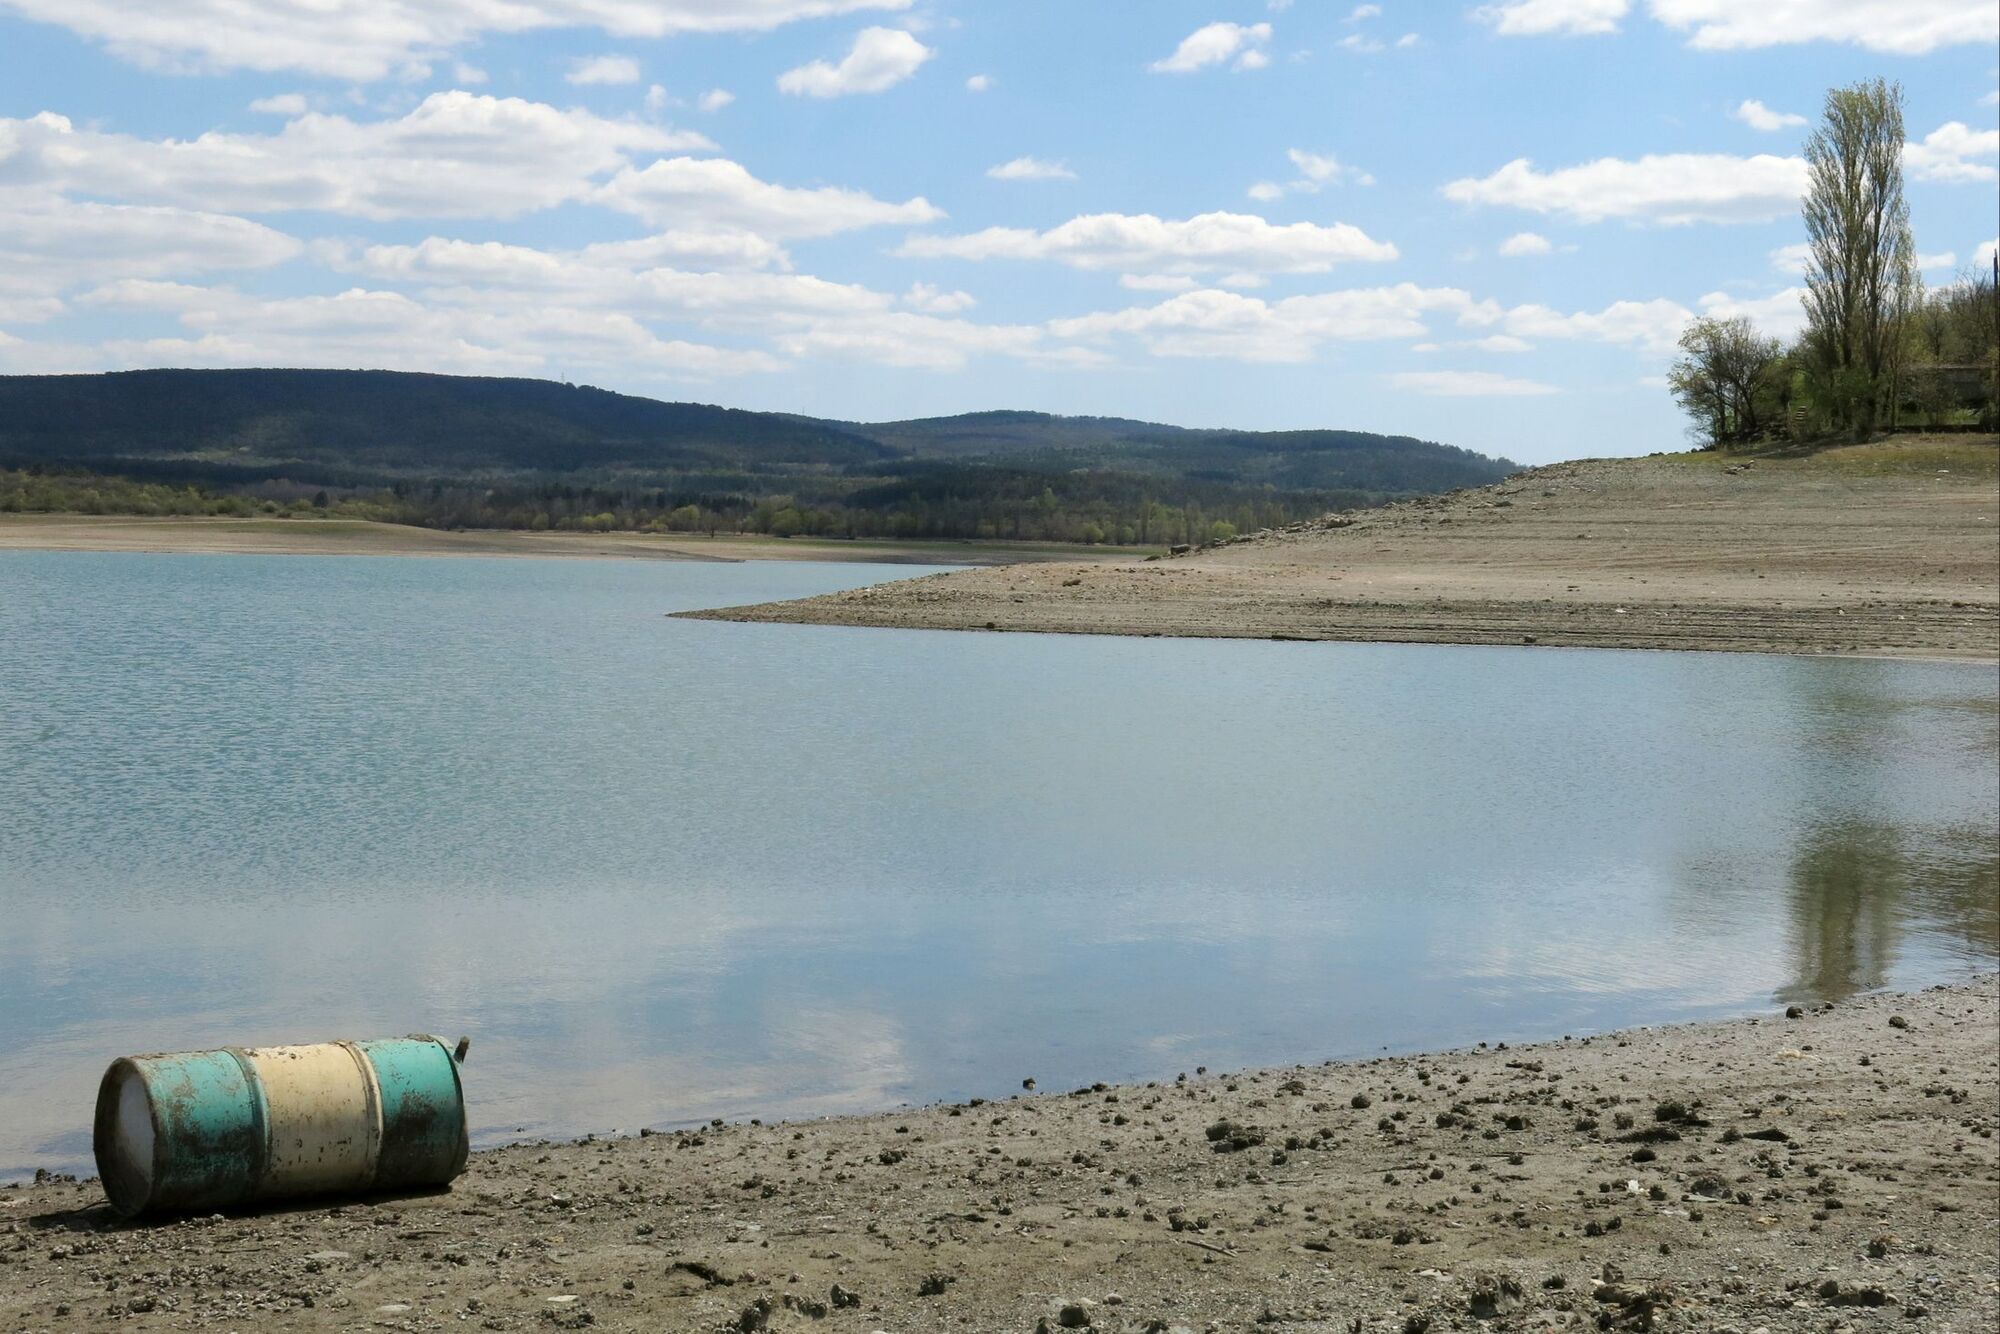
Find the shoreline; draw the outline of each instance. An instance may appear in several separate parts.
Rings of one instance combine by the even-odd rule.
[[[0,1322],[11,1328],[389,1327],[853,1330],[1090,1328],[1112,1330],[1284,1327],[1394,1334],[1487,1324],[1503,1328],[1990,1329],[2000,1314],[1999,975],[1746,1017],[1557,1040],[1109,1086],[776,1125],[748,1124],[482,1150],[447,1193],[288,1205],[266,1212],[113,1226],[95,1184],[56,1180],[0,1191]]]
[[[1912,437],[1788,458],[1698,454],[1567,463],[1529,470],[1493,486],[1344,514],[1149,561],[1118,559],[922,577],[796,601],[676,613],[689,618],[771,623],[1169,637],[1663,649],[2000,661],[2000,439],[1960,436],[1944,442]]]
[[[0,514],[0,550],[156,554],[348,555],[557,559],[593,558],[738,563],[756,560],[978,566],[1075,559],[1096,554],[1092,549],[1055,544],[964,541],[883,541],[688,534],[545,532],[518,530],[441,530],[349,519],[302,519],[52,515]]]

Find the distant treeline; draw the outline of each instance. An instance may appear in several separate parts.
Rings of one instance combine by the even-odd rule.
[[[489,488],[442,482],[402,482],[375,488],[318,487],[281,478],[237,483],[226,488],[204,483],[175,483],[70,470],[0,469],[0,511],[144,516],[341,517],[446,529],[492,528],[537,531],[642,531],[913,539],[980,539],[1148,545],[1225,540],[1239,533],[1376,502],[1372,493],[1339,491],[1264,493],[1223,485],[1160,486],[1152,479],[1116,474],[1050,475],[977,466],[928,464],[854,490],[837,500],[549,483]]]

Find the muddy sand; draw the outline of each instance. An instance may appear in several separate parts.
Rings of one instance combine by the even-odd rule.
[[[344,1329],[986,1331],[1303,1330],[1412,1334],[1453,1330],[1978,1331],[2000,1327],[2000,988],[1990,976],[1954,986],[1730,1021],[1509,1046],[1427,1055],[1225,1074],[1196,1069],[1146,1085],[1027,1091],[1008,1099],[785,1125],[750,1124],[481,1152],[449,1192],[121,1226],[91,1184],[57,1179],[0,1191],[0,1330]]]
[[[943,629],[1868,654],[1993,660],[2000,655],[2000,441],[1989,437],[1908,437],[1788,458],[1690,454],[1567,463],[1526,471],[1492,487],[1336,516],[1156,561],[1128,559],[976,571],[902,581],[801,601],[684,614],[730,620]]]

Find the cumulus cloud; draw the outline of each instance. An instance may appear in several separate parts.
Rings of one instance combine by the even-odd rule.
[[[1151,64],[1148,68],[1157,73],[1190,73],[1235,59],[1237,69],[1261,68],[1269,62],[1261,47],[1270,40],[1272,29],[1269,23],[1246,25],[1229,22],[1214,22],[1201,27],[1182,40],[1172,54]]]
[[[77,128],[65,117],[46,113],[24,120],[0,120],[0,174],[13,183],[153,203],[254,213],[311,209],[367,218],[511,216],[581,198],[604,176],[626,166],[634,153],[714,147],[700,135],[516,99],[453,91],[434,94],[401,118],[366,123],[324,113],[299,116],[273,135],[210,133],[188,140],[155,140]]]
[[[1458,317],[1461,322],[1477,322],[1493,314],[1460,289],[1421,287],[1406,283],[1389,287],[1358,289],[1291,297],[1277,301],[1212,289],[1193,290],[1155,305],[1054,320],[1049,327],[1058,337],[1100,342],[1120,337],[1136,338],[1153,355],[1169,357],[1215,357],[1252,362],[1299,363],[1313,359],[1322,343],[1415,338],[1427,333],[1427,317],[1437,312]]]
[[[1941,183],[1974,183],[2000,180],[2000,173],[1991,162],[2000,156],[2000,130],[1973,130],[1962,122],[1949,122],[1917,142],[1905,144],[1904,167],[1912,180]]]
[[[930,284],[916,281],[904,295],[903,302],[912,308],[932,314],[955,314],[972,308],[977,304],[976,299],[962,290],[945,291]]]
[[[1562,313],[1543,305],[1531,304],[1508,309],[1500,319],[1505,331],[1519,337],[1587,341],[1627,347],[1656,356],[1671,352],[1680,333],[1692,316],[1686,307],[1664,298],[1645,301],[1625,300],[1613,302],[1602,310]]]
[[[171,69],[296,70],[336,78],[370,82],[493,33],[500,34],[573,27],[594,28],[622,38],[661,38],[679,33],[768,30],[796,20],[867,11],[908,9],[913,0],[585,0],[341,0],[333,5],[321,0],[179,0],[167,5],[139,0],[0,0],[0,11],[53,24],[102,43],[117,56],[146,66]]]
[[[989,91],[994,85],[994,80],[991,76],[984,74],[977,74],[966,78],[965,87],[969,92],[982,93]]]
[[[1487,177],[1456,180],[1443,187],[1445,196],[1459,203],[1505,206],[1587,222],[1621,219],[1665,225],[1765,222],[1795,211],[1807,183],[1807,168],[1802,158],[1759,155],[1747,158],[1712,154],[1665,154],[1630,160],[1609,158],[1548,172],[1538,171],[1528,159],[1515,159]]]
[[[783,363],[766,351],[714,346],[661,337],[639,320],[623,313],[518,304],[504,309],[436,306],[399,293],[357,287],[331,296],[265,298],[226,288],[208,288],[169,283],[128,282],[108,285],[85,298],[90,305],[170,316],[183,331],[176,336],[113,340],[101,349],[114,364],[195,366],[268,365],[416,370],[477,374],[551,374],[555,367],[610,372],[647,380],[693,380],[779,369]]]
[[[1509,334],[1495,334],[1468,341],[1463,345],[1482,351],[1499,354],[1520,354],[1532,351],[1534,345],[1519,337]]]
[[[1547,238],[1537,233],[1524,231],[1513,235],[1502,241],[1498,247],[1498,254],[1507,257],[1521,257],[1552,253],[1553,245]]]
[[[1020,181],[1075,180],[1077,175],[1064,162],[1041,159],[1030,156],[1023,156],[988,168],[985,175],[997,180]]]
[[[45,198],[25,202],[9,191],[0,195],[0,296],[49,298],[77,284],[130,278],[268,268],[298,256],[304,247],[296,239],[249,220],[204,211]]]
[[[2000,37],[2000,9],[1988,0],[1762,0],[1750,5],[1738,0],[1651,0],[1651,13],[1660,22],[1689,33],[1689,46],[1706,50],[1738,50],[1817,41],[1843,42],[1886,54],[1919,55],[1953,44],[1984,44],[1990,48]]]
[[[294,93],[269,96],[253,100],[249,105],[249,110],[256,113],[277,115],[290,117],[304,114],[309,109],[304,95]]]
[[[587,86],[632,84],[640,80],[641,72],[638,62],[630,57],[615,55],[600,55],[573,59],[564,77],[570,84]]]
[[[1629,9],[1629,0],[1509,0],[1505,3],[1487,5],[1473,11],[1476,18],[1492,26],[1498,34],[1509,36],[1558,35],[1595,35],[1615,32]]]
[[[1791,287],[1762,298],[1743,298],[1718,291],[1701,296],[1698,303],[1704,315],[1722,319],[1746,317],[1765,335],[1785,339],[1795,338],[1806,326],[1803,287]]]
[[[1369,186],[1375,183],[1372,175],[1342,163],[1333,155],[1292,148],[1288,150],[1288,157],[1298,174],[1293,180],[1285,183],[1262,181],[1252,185],[1247,192],[1251,198],[1266,202],[1278,199],[1293,193],[1316,193],[1326,186],[1347,183]]]
[[[1798,114],[1775,111],[1756,99],[1746,99],[1730,114],[1752,128],[1761,132],[1776,132],[1787,128],[1802,127],[1809,123],[1807,117]]]
[[[941,219],[945,214],[920,197],[897,203],[880,200],[862,191],[838,187],[794,188],[761,181],[738,163],[726,159],[678,157],[658,160],[642,169],[623,169],[590,197],[597,202],[637,215],[657,227],[744,230],[779,239],[825,236],[868,227],[893,224],[916,225]]]
[[[1217,212],[1182,220],[1165,220],[1153,215],[1100,214],[1081,216],[1046,231],[998,227],[958,236],[920,236],[909,239],[898,253],[907,257],[927,258],[1049,260],[1080,268],[1187,274],[1207,272],[1320,273],[1341,262],[1394,260],[1399,254],[1392,244],[1376,241],[1349,223],[1274,225],[1257,216]]]
[[[719,111],[730,105],[736,100],[734,94],[721,88],[713,88],[702,93],[697,102],[698,109],[706,114]]]
[[[825,98],[882,92],[911,77],[935,53],[907,31],[872,26],[859,33],[846,56],[836,65],[820,59],[780,74],[776,85],[787,94]]]
[[[1560,392],[1556,387],[1537,381],[1508,376],[1494,372],[1442,370],[1393,373],[1386,378],[1391,387],[1406,392],[1435,397],[1505,397],[1550,395]]]

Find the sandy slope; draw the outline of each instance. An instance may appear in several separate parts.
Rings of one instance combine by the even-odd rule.
[[[724,619],[947,629],[1860,653],[1993,659],[2000,654],[2000,447],[1993,437],[1939,437],[1829,450],[1809,457],[1736,460],[1704,454],[1571,463],[1526,472],[1494,487],[1357,513],[1155,562],[1129,560],[967,572],[876,586],[799,602],[689,614]]]
[[[1492,1049],[1048,1093],[875,1116],[482,1152],[450,1193],[126,1227],[113,1223],[94,1185],[58,1181],[0,1192],[0,1329],[498,1329],[1027,1331],[1071,1317],[1101,1331],[1275,1329],[1407,1334],[1463,1329],[1990,1332],[2000,1320],[2000,1076],[1994,978],[1912,995],[1868,997],[1814,1012]]]

